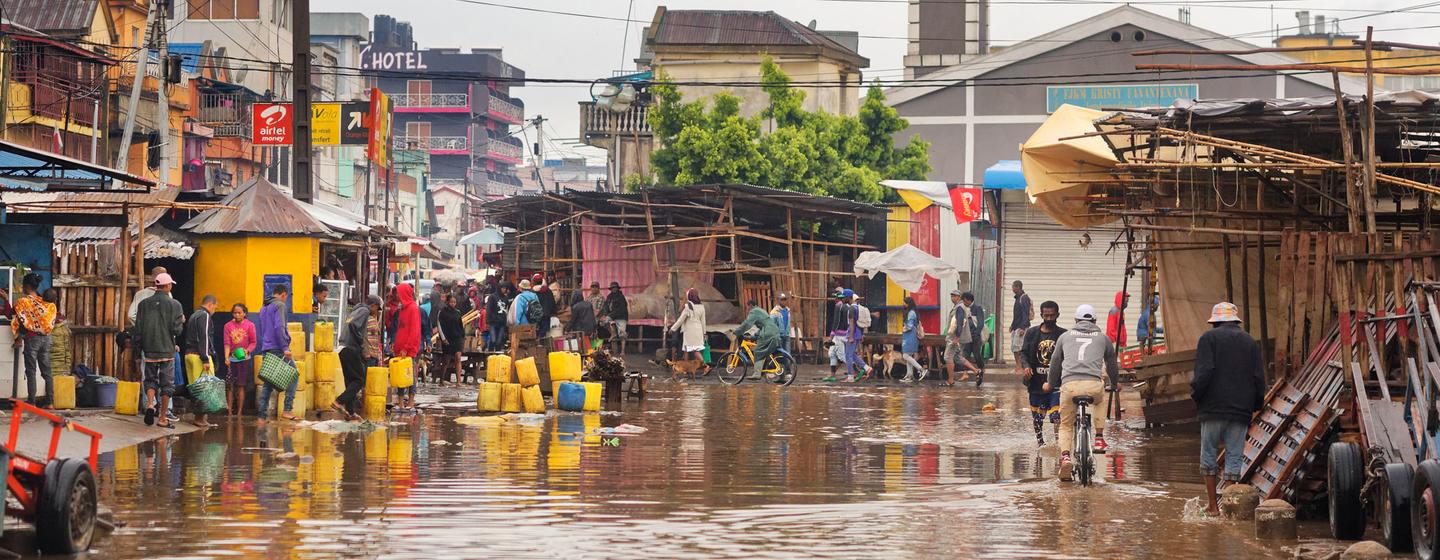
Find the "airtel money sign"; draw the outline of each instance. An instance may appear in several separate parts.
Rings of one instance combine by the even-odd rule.
[[[255,103],[252,107],[252,144],[257,145],[291,145],[293,136],[293,111],[291,105],[287,103]]]

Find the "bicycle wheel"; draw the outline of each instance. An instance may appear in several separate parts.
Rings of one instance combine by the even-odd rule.
[[[1090,443],[1091,439],[1089,415],[1087,410],[1083,409],[1077,414],[1076,439],[1074,453],[1074,466],[1076,477],[1082,486],[1090,486],[1095,471]]]
[[[721,358],[718,376],[723,383],[731,385],[735,385],[743,382],[748,373],[749,366],[738,352],[729,352]]]
[[[760,375],[766,382],[788,386],[794,382],[796,374],[793,358],[780,353],[770,355],[766,360],[767,367],[758,371]]]
[[[777,375],[775,382],[785,386],[791,385],[798,376],[797,368],[793,358],[787,354],[780,354],[775,357],[775,362],[779,365],[780,371]]]

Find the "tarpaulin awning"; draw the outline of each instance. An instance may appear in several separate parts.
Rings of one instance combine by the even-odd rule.
[[[919,212],[933,204],[946,208],[952,208],[948,185],[944,182],[936,181],[884,180],[881,184],[895,190],[913,212]]]
[[[904,244],[888,252],[869,251],[861,252],[854,262],[854,274],[872,278],[878,273],[885,273],[889,279],[904,290],[912,292],[920,290],[927,275],[940,280],[945,277],[958,275],[959,270],[950,264],[910,244]]]
[[[504,241],[504,232],[497,228],[485,228],[464,236],[458,240],[458,244],[464,246],[493,245],[503,245]]]
[[[345,210],[321,202],[309,203],[295,201],[313,218],[331,229],[344,234],[364,234],[370,229],[361,222],[362,218]]]
[[[1023,172],[1026,183],[1026,192],[1032,202],[1058,223],[1070,228],[1082,228],[1114,221],[1113,217],[1086,216],[1087,203],[1084,199],[1091,194],[1091,186],[1066,181],[1087,177],[1084,172],[1104,171],[1112,168],[1119,162],[1109,146],[1100,136],[1075,137],[1096,132],[1096,121],[1104,116],[1105,112],[1063,104],[1020,147]]]
[[[1027,187],[1021,162],[1017,160],[1001,160],[984,170],[983,181],[984,188],[991,189],[1016,190],[1023,190]]]

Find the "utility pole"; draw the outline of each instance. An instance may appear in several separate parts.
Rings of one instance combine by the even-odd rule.
[[[537,140],[533,147],[532,152],[535,162],[535,167],[536,177],[542,192],[546,190],[543,177],[544,158],[543,157],[544,135],[543,126],[546,119],[541,115],[537,115],[530,121],[535,127],[537,136]]]
[[[293,25],[292,96],[294,119],[292,191],[295,199],[308,203],[313,201],[311,157],[312,158],[310,78],[310,23],[309,0],[293,0]]]
[[[144,77],[146,73],[149,60],[149,33],[156,20],[156,16],[162,2],[152,0],[149,4],[145,26],[142,30],[139,44],[140,48],[127,105],[126,119],[114,168],[122,170],[127,168],[128,155],[133,137],[135,118],[138,107]]]
[[[158,175],[158,185],[162,188],[168,187],[169,173],[171,166],[171,158],[174,148],[170,142],[169,98],[168,93],[169,82],[168,61],[168,41],[166,35],[165,21],[161,18],[156,24],[154,40],[158,43],[158,60],[162,69],[160,76],[157,80],[157,115],[159,138],[159,145],[150,148],[160,150],[160,167]],[[155,0],[151,0],[152,4],[160,3]]]

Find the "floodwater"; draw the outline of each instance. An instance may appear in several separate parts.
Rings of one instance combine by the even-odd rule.
[[[1101,460],[1103,483],[1086,489],[1052,481],[1056,451],[1036,449],[1022,387],[996,375],[987,388],[687,385],[659,383],[646,401],[626,401],[619,413],[552,413],[542,421],[471,427],[454,422],[461,413],[423,413],[367,433],[323,433],[278,422],[257,430],[253,421],[148,443],[101,456],[101,497],[121,527],[97,541],[91,554],[100,558],[557,558],[656,557],[1008,558],[1291,557],[1293,551],[1253,540],[1249,523],[1181,521],[1184,501],[1200,493],[1194,435],[1147,435],[1136,418],[1106,431],[1113,450]],[[642,434],[611,436],[593,432],[625,423],[648,429]]]

